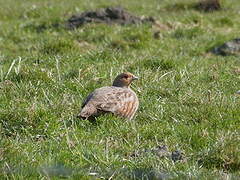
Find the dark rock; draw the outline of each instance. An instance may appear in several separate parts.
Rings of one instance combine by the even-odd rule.
[[[211,50],[211,52],[217,55],[227,56],[228,55],[240,55],[240,38],[237,38],[225,43],[222,45]]]
[[[79,15],[74,15],[70,18],[68,19],[67,23],[67,27],[71,29],[77,28],[87,23],[97,23],[116,24],[124,25],[133,24],[139,24],[147,22],[154,23],[155,21],[155,19],[153,17],[143,18],[138,17],[131,14],[125,10],[121,7],[107,7],[107,8],[94,11],[88,11],[84,12]]]
[[[173,151],[171,155],[171,158],[174,162],[183,160],[184,158],[183,153],[181,151],[177,150],[175,151]]]

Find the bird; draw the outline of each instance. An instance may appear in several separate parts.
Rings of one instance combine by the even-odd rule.
[[[136,94],[130,87],[130,86],[133,81],[138,79],[138,77],[129,72],[124,72],[120,74],[114,79],[112,86],[107,86],[95,89],[92,93],[89,94],[82,104],[82,108],[78,117],[82,119],[95,120],[95,118],[101,115],[106,113],[110,113],[123,118],[131,120],[134,116],[139,106],[139,102],[138,98]]]

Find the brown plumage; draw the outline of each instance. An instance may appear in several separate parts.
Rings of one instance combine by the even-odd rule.
[[[132,74],[128,72],[126,73],[122,73],[117,76],[114,81],[112,85],[113,86],[108,86],[96,89],[96,90],[89,94],[85,100],[82,105],[82,109],[78,117],[80,117],[84,119],[91,119],[96,117],[104,113],[112,113],[115,115],[129,119],[132,119],[139,106],[139,102],[137,96],[133,90],[131,90],[130,86],[133,80],[139,79],[137,77]]]

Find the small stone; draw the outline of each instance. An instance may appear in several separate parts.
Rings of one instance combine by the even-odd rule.
[[[154,31],[153,37],[156,39],[160,39],[160,31],[156,31],[155,33]]]
[[[171,158],[174,162],[183,160],[183,153],[181,151],[177,150],[175,151],[173,151],[171,155]]]

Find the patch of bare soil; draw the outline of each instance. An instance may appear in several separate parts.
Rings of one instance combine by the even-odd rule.
[[[169,151],[167,146],[165,145],[161,145],[154,147],[155,148],[140,150],[142,151],[137,151],[131,154],[130,156],[135,158],[149,154],[155,155],[160,158],[166,158],[170,159],[174,162],[180,161],[184,162],[186,161],[186,157],[184,155],[180,150],[170,151]]]
[[[211,51],[213,54],[225,56],[232,55],[239,56],[240,54],[240,38],[236,38],[236,39],[231,40],[219,46],[212,49]]]
[[[197,9],[201,11],[208,12],[216,11],[217,10],[221,10],[220,0],[200,0],[200,1],[196,6]]]
[[[79,27],[87,23],[97,23],[116,24],[124,25],[133,24],[139,24],[148,22],[152,23],[156,23],[153,17],[149,17],[145,18],[138,17],[128,12],[124,9],[121,7],[108,7],[103,9],[99,9],[95,11],[87,11],[82,13],[78,15],[74,15],[68,19],[67,23],[67,27],[70,29],[74,29]]]

